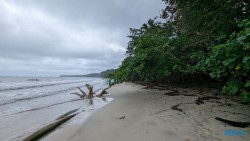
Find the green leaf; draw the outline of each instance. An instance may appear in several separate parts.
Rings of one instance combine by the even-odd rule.
[[[224,66],[228,66],[229,65],[237,59],[238,58],[234,58],[232,59],[228,59],[222,62]]]
[[[242,63],[248,63],[248,60],[250,60],[250,57],[249,56],[245,56],[242,61]]]
[[[244,87],[250,87],[250,80],[249,80],[245,83]]]

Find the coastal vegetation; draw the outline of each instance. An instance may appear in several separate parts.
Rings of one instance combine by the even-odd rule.
[[[209,1],[199,0],[163,0],[166,6],[159,18],[149,19],[147,23],[143,24],[140,29],[130,28],[129,42],[126,53],[126,57],[117,70],[110,75],[110,85],[126,81],[141,82],[149,84],[188,83],[206,82],[213,83],[220,87],[222,93],[232,95],[241,95],[244,102],[250,101],[250,8],[248,0],[213,0]]]
[[[113,69],[108,69],[99,73],[93,73],[82,75],[60,75],[60,77],[95,77],[104,78],[108,78],[109,74],[110,74],[116,70]]]

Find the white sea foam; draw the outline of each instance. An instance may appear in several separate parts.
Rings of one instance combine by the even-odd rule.
[[[80,99],[75,95],[70,94],[70,93],[78,91],[76,87],[80,87],[86,91],[85,84],[88,83],[94,86],[94,91],[100,88],[107,87],[107,79],[97,78],[71,77],[30,77],[0,77],[0,116],[5,115],[14,114],[31,110],[34,110],[49,107],[55,105],[66,103]]]

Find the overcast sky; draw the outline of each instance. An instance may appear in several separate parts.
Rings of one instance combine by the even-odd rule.
[[[128,40],[129,30],[130,27],[139,27],[149,19],[159,15],[165,4],[160,0],[0,0],[0,76],[58,76],[62,74],[83,74],[102,71],[111,68],[117,68],[121,63],[124,58]]]

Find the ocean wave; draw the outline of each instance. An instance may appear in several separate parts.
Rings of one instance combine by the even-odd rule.
[[[26,81],[41,81],[38,79],[29,79]]]
[[[12,97],[11,99],[3,101],[0,101],[0,106],[8,104],[11,104],[16,102],[30,100],[40,98],[51,96],[56,95],[63,93],[69,92],[75,90],[77,90],[77,87],[83,87],[81,86],[73,86],[75,87],[71,87],[69,88],[56,91],[47,92],[47,93],[40,95],[24,95],[24,97],[20,97],[18,98]],[[94,86],[101,84],[100,82],[98,83],[90,84]],[[50,84],[49,86],[51,86]]]
[[[9,113],[8,114],[4,113],[0,114],[0,116],[2,116],[13,115],[22,113],[26,112],[39,110],[47,108],[54,106],[63,104],[73,102],[83,100],[81,99],[71,99],[73,100],[69,100],[57,103],[52,103],[54,104],[39,107],[30,109],[28,109],[20,111]]]
[[[67,92],[71,91],[77,88],[68,88],[70,89],[66,89],[62,90],[49,93],[42,95],[35,95],[26,97],[18,98],[13,98],[9,100],[3,101],[0,102],[0,106],[14,103],[16,102],[30,100],[40,98],[51,96],[56,95]]]
[[[56,83],[47,84],[37,85],[22,86],[16,87],[4,88],[0,89],[0,92],[7,91],[17,90],[26,89],[34,88],[43,87],[51,86],[60,85],[68,84],[79,83],[89,82],[89,80],[87,81],[76,81],[70,82]]]

